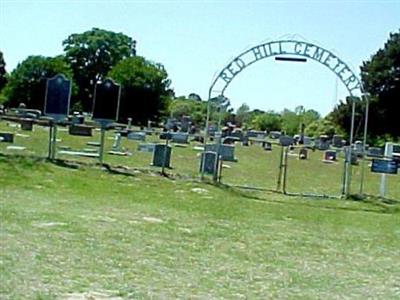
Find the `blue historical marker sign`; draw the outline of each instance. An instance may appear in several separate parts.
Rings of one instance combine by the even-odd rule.
[[[397,174],[398,170],[398,165],[397,161],[393,160],[377,159],[373,159],[372,162],[371,168],[371,172],[379,173],[392,174]]]
[[[69,113],[69,109],[71,89],[71,81],[65,78],[63,74],[59,74],[47,80],[45,100],[44,114],[54,118],[55,119],[62,119],[66,117]]]
[[[107,79],[101,83],[97,83],[95,88],[93,108],[93,119],[100,123],[104,123],[111,122],[117,120],[119,111],[120,95],[121,87],[110,79]]]

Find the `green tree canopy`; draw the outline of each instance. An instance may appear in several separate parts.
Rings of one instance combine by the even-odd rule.
[[[388,134],[395,138],[400,136],[399,116],[400,94],[400,29],[399,32],[390,34],[389,38],[382,49],[380,49],[373,55],[369,61],[364,61],[361,70],[361,75],[365,90],[372,96],[371,99],[369,123],[369,131],[371,136],[378,136]]]
[[[278,113],[273,111],[269,111],[267,112],[259,113],[255,114],[252,120],[252,124],[255,129],[265,131],[265,130],[270,131],[280,131],[281,129],[281,124],[282,120],[281,119],[281,115]]]
[[[111,69],[114,66],[121,60],[132,55],[134,52],[135,42],[129,37],[122,33],[118,33],[96,28],[82,33],[70,35],[63,43],[66,59],[70,65],[73,71],[75,81],[80,89],[76,99],[75,97],[72,102],[81,101],[84,110],[91,111],[93,98],[94,86],[97,81],[103,79]]]
[[[17,66],[11,73],[7,84],[4,91],[7,100],[6,105],[11,107],[15,107],[19,105],[19,103],[25,103],[27,107],[38,109],[43,111],[44,106],[46,82],[48,78],[52,77],[59,73],[63,74],[68,78],[72,79],[72,71],[61,55],[53,58],[41,56],[30,56],[19,64]]]
[[[199,101],[197,100],[187,99],[184,97],[178,97],[170,102],[169,109],[169,115],[175,118],[179,118],[183,116],[190,116],[193,122],[198,126],[204,125],[207,108],[207,102]]]
[[[250,114],[250,107],[245,103],[244,103],[236,110],[235,119],[235,123],[239,126],[244,127],[248,127],[251,115]]]
[[[5,66],[6,66],[3,55],[2,51],[0,51],[0,92],[6,84],[7,83],[6,72]]]
[[[139,124],[147,124],[147,120],[158,120],[160,116],[165,115],[168,107],[168,100],[173,92],[169,88],[171,82],[168,78],[168,74],[161,64],[151,62],[140,56],[126,58],[117,63],[107,75],[122,85],[121,101],[120,108],[120,121],[125,121],[129,116],[135,122]]]

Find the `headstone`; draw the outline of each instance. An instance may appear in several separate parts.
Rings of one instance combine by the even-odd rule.
[[[127,130],[131,130],[132,124],[132,118],[128,118]]]
[[[271,131],[269,134],[272,139],[279,139],[282,134],[281,132],[277,131]]]
[[[371,147],[368,149],[367,156],[372,157],[383,157],[384,152],[382,148],[376,147]]]
[[[139,144],[137,150],[141,152],[146,152],[153,153],[155,148],[155,144],[153,143],[148,143],[146,144]]]
[[[244,136],[242,140],[242,146],[249,146],[249,140],[248,136]]]
[[[2,138],[1,142],[13,143],[14,141],[14,135],[13,133],[5,132],[0,132],[0,137]]]
[[[266,136],[265,132],[261,131],[260,131],[251,130],[247,132],[247,137],[257,138],[260,139],[264,139]]]
[[[82,115],[77,114],[70,117],[70,119],[71,123],[75,125],[84,124],[84,116]]]
[[[324,151],[329,149],[329,145],[330,146],[328,141],[327,141],[319,138],[315,140],[315,147],[319,150]]]
[[[293,137],[288,136],[284,136],[284,135],[279,137],[279,141],[280,145],[286,147],[284,146],[289,146],[293,144],[294,142],[294,141]]]
[[[120,133],[116,133],[114,137],[114,142],[112,146],[112,150],[115,151],[120,151],[121,145],[121,135]]]
[[[163,140],[167,139],[171,139],[172,134],[169,132],[161,132],[159,136],[159,138]]]
[[[156,144],[154,147],[153,157],[152,164],[154,166],[161,167],[165,167],[169,168],[170,166],[170,161],[172,149],[171,146],[163,144]]]
[[[146,133],[142,132],[130,132],[127,134],[127,138],[130,140],[145,141],[146,137]]]
[[[71,81],[66,79],[63,74],[57,74],[57,75],[47,80],[45,101],[44,114],[51,117],[56,120],[60,120],[68,116],[70,100],[71,85]]]
[[[21,130],[28,131],[32,131],[33,129],[33,120],[31,119],[21,119]]]
[[[299,151],[299,159],[304,160],[304,159],[308,159],[308,150],[305,148],[301,148]]]
[[[102,124],[103,127],[106,124],[116,120],[118,118],[120,98],[120,86],[112,81],[111,79],[107,79],[101,83],[97,83],[95,89],[94,97],[93,116],[93,120],[94,120]]]
[[[304,136],[303,139],[303,145],[306,147],[310,147],[312,145],[312,141],[310,137],[306,136]]]
[[[227,145],[221,144],[220,146],[219,144],[219,149],[218,153],[221,157],[221,159],[225,161],[229,161],[236,162],[237,160],[234,155],[235,146],[231,145]],[[216,144],[207,144],[205,147],[205,151],[217,152],[218,145]]]
[[[41,111],[36,109],[30,109],[22,108],[18,108],[17,111],[17,116],[21,118],[27,118],[36,119],[40,118],[41,114]]]
[[[265,151],[272,151],[272,144],[269,142],[265,142],[267,141],[263,142],[262,146]]]
[[[215,152],[210,151],[206,151],[201,154],[200,167],[200,172],[203,172],[207,174],[214,174],[216,165],[217,153]]]
[[[180,132],[173,132],[175,133],[171,133],[171,141],[174,143],[178,143],[187,144],[188,142],[189,135],[188,133]]]
[[[324,160],[329,161],[336,161],[337,157],[337,152],[332,150],[329,150],[324,152]]]
[[[332,141],[332,145],[337,148],[342,148],[344,146],[344,142],[342,141],[344,141],[343,136],[339,135],[334,135]]]
[[[240,142],[241,139],[237,137],[231,136],[227,136],[223,138],[222,139],[222,143],[225,144],[234,144],[236,142]]]
[[[69,133],[70,135],[83,136],[92,136],[92,128],[91,126],[83,125],[70,125],[69,128]]]
[[[355,141],[354,145],[353,146],[353,152],[357,153],[356,154],[356,155],[361,156],[363,153],[363,142],[361,141]]]
[[[191,123],[191,117],[189,116],[183,116],[181,120],[181,129],[180,127],[181,132],[187,133],[189,130]]]

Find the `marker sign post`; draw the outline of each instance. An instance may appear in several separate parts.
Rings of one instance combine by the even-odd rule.
[[[397,161],[393,160],[377,159],[373,159],[372,162],[371,168],[371,172],[377,173],[388,174],[397,174],[398,172],[398,165]]]
[[[117,120],[119,111],[121,87],[110,79],[107,79],[104,81],[96,84],[95,89],[94,95],[93,112],[93,120],[100,124],[101,128],[101,136],[99,158],[100,163],[103,163],[104,142],[106,126],[111,123]]]
[[[69,112],[71,89],[71,81],[65,78],[64,74],[57,74],[57,75],[47,80],[45,97],[45,101],[44,114],[52,118],[50,123],[49,138],[49,152],[48,156],[50,160],[55,158],[56,146],[57,122],[58,122],[64,119],[68,116]]]
[[[394,166],[388,164],[384,166],[384,163],[380,162],[377,161],[379,160],[372,160],[376,161],[374,166],[374,161],[373,163],[371,167],[371,171],[373,171],[373,169],[383,171],[387,171],[391,170]],[[378,172],[383,174],[381,174],[380,191],[380,197],[384,198],[385,194],[386,186],[386,174],[389,172]],[[389,161],[393,160],[393,144],[388,142],[386,143],[385,144],[384,157],[390,159]],[[397,172],[397,167],[396,169],[396,174]]]

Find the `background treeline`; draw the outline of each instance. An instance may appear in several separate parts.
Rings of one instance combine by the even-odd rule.
[[[162,64],[153,62],[136,54],[136,41],[127,35],[96,28],[88,31],[71,35],[62,42],[64,53],[56,57],[30,56],[23,61],[10,73],[6,72],[3,54],[0,50],[0,104],[10,107],[17,107],[22,101],[29,108],[43,109],[46,79],[62,72],[73,81],[72,102],[72,110],[91,112],[92,107],[94,87],[97,81],[110,77],[123,86],[119,121],[125,122],[130,116],[136,124],[146,124],[147,120],[157,121],[167,117],[191,116],[197,126],[204,126],[207,104],[195,93],[185,96],[176,97],[171,87],[171,81],[166,70]],[[244,103],[235,111],[225,102],[223,108],[213,103],[212,120],[223,123],[230,122],[243,127],[269,131],[274,130],[284,131],[289,134],[297,134],[304,125],[306,134],[311,136],[341,134],[346,137],[350,129],[351,109],[351,100],[356,101],[355,138],[361,138],[363,133],[365,103],[360,99],[348,98],[340,101],[333,111],[323,118],[314,110],[299,106],[293,111],[285,108],[282,112],[254,110]],[[371,99],[369,113],[368,131],[370,144],[379,144],[386,140],[398,140],[400,136],[400,59],[400,31],[390,34],[386,44],[361,65],[361,77],[365,90]]]

